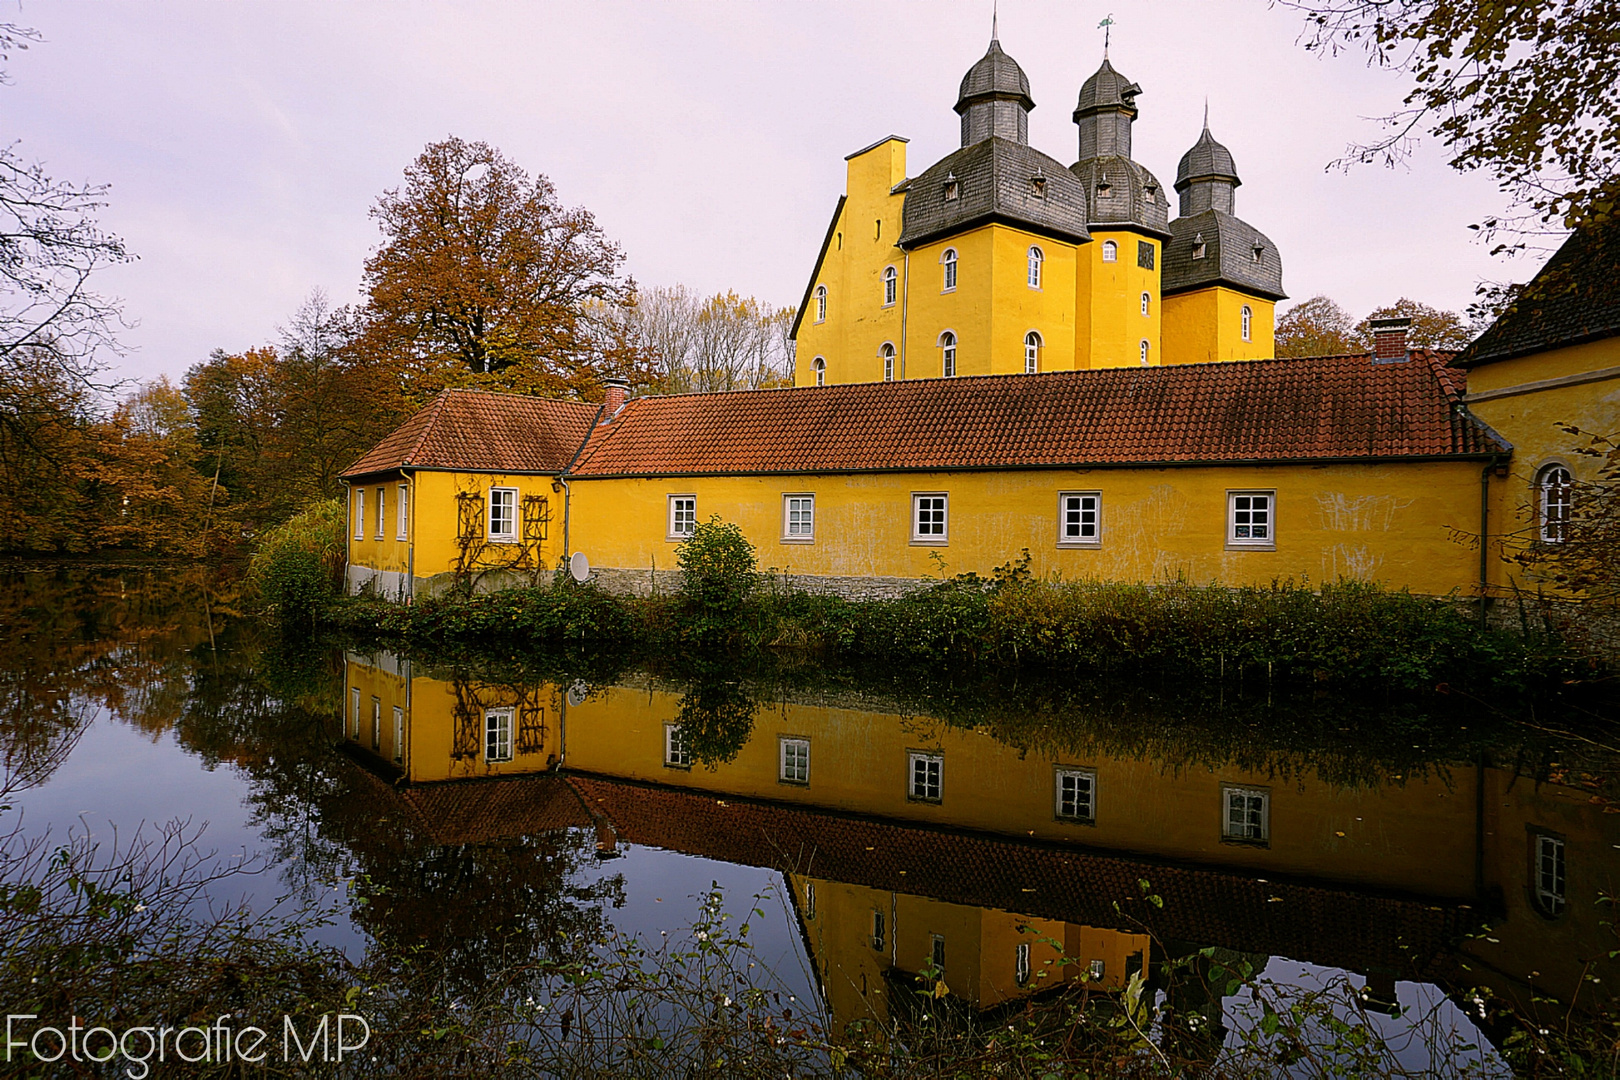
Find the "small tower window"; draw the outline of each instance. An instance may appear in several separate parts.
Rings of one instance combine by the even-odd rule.
[[[1150,362],[1150,344],[1146,339],[1142,339],[1139,346],[1140,362],[1142,366],[1148,366]]]
[[[895,267],[889,265],[883,272],[883,300],[884,306],[891,306],[895,304],[897,297],[897,272]]]
[[[882,219],[875,219],[875,240],[881,240],[882,234]]]
[[[1100,197],[1110,197],[1112,186],[1105,171],[1100,174],[1095,186],[1096,194]]]
[[[1252,249],[1254,262],[1258,263],[1262,262],[1265,249],[1264,244],[1256,243]]]
[[[1155,269],[1155,259],[1156,253],[1154,244],[1149,241],[1138,241],[1138,267],[1144,269],[1151,270]]]
[[[946,201],[956,201],[959,197],[959,182],[952,172],[947,175],[943,184],[943,199]]]
[[[1046,195],[1047,179],[1044,174],[1044,171],[1038,167],[1037,172],[1031,179],[1031,194],[1037,198],[1044,198]]]
[[[893,381],[895,376],[895,360],[896,352],[893,343],[885,342],[880,349],[880,357],[882,361],[883,381]]]
[[[1147,318],[1150,314],[1151,308],[1151,294],[1145,291],[1140,296],[1141,315]]]
[[[817,287],[815,294],[817,309],[816,321],[819,323],[825,321],[827,314],[827,299],[828,293],[825,285]]]
[[[1207,249],[1205,240],[1200,232],[1195,235],[1193,240],[1191,258],[1196,260],[1206,258]]]
[[[817,356],[813,361],[813,368],[816,386],[825,386],[825,381],[826,363],[824,358]]]
[[[1028,287],[1034,289],[1042,288],[1042,267],[1044,259],[1044,254],[1040,248],[1032,246],[1028,251],[1027,260],[1027,279]]]
[[[947,331],[940,336],[939,343],[942,350],[942,371],[943,377],[949,378],[956,376],[957,339],[953,332]]]
[[[1252,330],[1253,314],[1250,306],[1244,305],[1241,309],[1241,336],[1243,341],[1248,342],[1252,340]]]
[[[1572,501],[1572,479],[1569,470],[1560,464],[1545,466],[1539,473],[1537,483],[1537,510],[1539,538],[1546,543],[1564,543],[1568,538]]]
[[[1039,354],[1042,343],[1040,335],[1034,331],[1030,331],[1024,339],[1024,372],[1030,374],[1038,373],[1039,368]]]
[[[1102,261],[1106,263],[1112,263],[1117,261],[1117,243],[1111,240],[1106,240],[1102,246]]]
[[[953,291],[957,286],[957,266],[958,258],[955,249],[947,248],[941,256],[943,275],[943,291]]]

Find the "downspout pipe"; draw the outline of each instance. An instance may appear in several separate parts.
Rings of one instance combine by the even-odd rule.
[[[1492,473],[1499,467],[1500,457],[1494,455],[1482,469],[1480,479],[1480,516],[1479,539],[1478,594],[1478,623],[1481,631],[1487,628],[1488,576],[1489,563],[1488,548],[1489,526],[1489,483]]]

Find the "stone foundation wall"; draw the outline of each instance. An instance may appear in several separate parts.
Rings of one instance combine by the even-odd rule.
[[[1486,619],[1489,626],[1511,632],[1553,632],[1582,654],[1591,657],[1611,670],[1620,670],[1620,606],[1580,603],[1527,593],[1494,599],[1487,608]]]
[[[764,576],[761,587],[766,590],[797,591],[820,595],[831,595],[853,600],[886,599],[902,596],[932,584],[930,580],[893,577],[849,577],[769,574]],[[681,571],[598,567],[591,570],[591,580],[613,594],[641,597],[671,595],[681,590]]]

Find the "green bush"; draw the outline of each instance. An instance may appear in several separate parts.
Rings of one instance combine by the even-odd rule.
[[[337,498],[312,503],[284,523],[265,532],[248,566],[247,582],[263,603],[284,620],[310,622],[317,611],[340,592],[346,554],[344,506]]]
[[[743,606],[755,589],[759,579],[754,548],[736,524],[723,522],[717,515],[708,521],[696,524],[692,535],[677,547],[676,558],[682,574],[686,628],[699,638],[728,633],[733,629]]]

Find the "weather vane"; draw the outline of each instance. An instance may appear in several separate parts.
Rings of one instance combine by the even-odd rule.
[[[1114,23],[1111,12],[1098,24],[1098,28],[1104,29],[1105,33],[1105,60],[1108,52],[1111,27]]]

